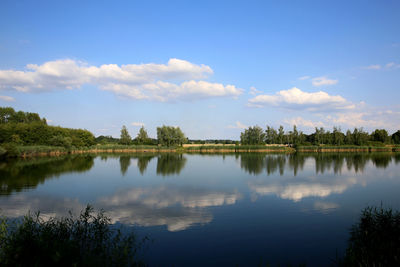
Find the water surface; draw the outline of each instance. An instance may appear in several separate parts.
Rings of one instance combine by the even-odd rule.
[[[30,211],[40,210],[45,216],[66,215],[68,210],[79,212],[89,203],[98,208],[103,208],[114,222],[134,227],[139,236],[147,235],[154,241],[149,245],[144,257],[151,266],[236,266],[249,266],[261,263],[305,263],[309,266],[320,266],[329,265],[336,255],[344,252],[349,228],[357,219],[362,209],[369,205],[382,205],[400,210],[400,154],[382,153],[344,154],[276,154],[245,153],[241,154],[202,155],[198,154],[134,154],[112,155],[86,155],[20,160],[0,163],[0,213],[9,217],[19,217]]]

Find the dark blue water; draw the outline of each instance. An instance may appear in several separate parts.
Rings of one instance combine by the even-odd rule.
[[[153,241],[148,243],[143,256],[150,266],[254,266],[261,264],[296,264],[305,263],[309,266],[325,266],[334,262],[336,255],[343,255],[350,227],[356,222],[362,209],[369,205],[381,205],[400,210],[400,155],[383,153],[367,154],[257,154],[245,153],[232,155],[151,154],[84,156],[74,156],[55,158],[44,158],[0,163],[0,208],[3,215],[10,217],[19,217],[30,211],[40,210],[44,216],[66,215],[68,210],[79,212],[89,203],[98,208],[103,208],[114,222],[132,226],[139,236],[149,236]]]

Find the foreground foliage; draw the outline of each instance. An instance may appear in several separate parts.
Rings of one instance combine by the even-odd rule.
[[[395,212],[390,209],[366,207],[363,211],[359,222],[352,227],[348,247],[344,259],[341,265],[346,266],[400,266],[400,212]]]
[[[38,212],[34,215],[30,214],[24,217],[22,221],[11,223],[4,219],[0,220],[0,266],[6,266],[125,266],[145,266],[142,262],[137,259],[138,250],[145,240],[138,242],[134,233],[124,234],[118,229],[111,227],[109,218],[105,216],[103,210],[96,214],[92,207],[88,205],[81,213],[79,217],[75,217],[70,213],[69,217],[43,219]]]

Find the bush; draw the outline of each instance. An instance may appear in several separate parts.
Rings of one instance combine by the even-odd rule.
[[[137,251],[144,241],[137,243],[136,236],[132,233],[123,236],[119,228],[111,228],[109,218],[105,216],[103,210],[95,215],[93,208],[89,205],[81,213],[79,217],[75,218],[70,211],[69,217],[59,218],[61,219],[52,218],[45,220],[41,218],[39,212],[34,215],[29,214],[24,217],[22,221],[13,224],[3,219],[0,222],[0,261],[2,266],[143,266],[144,264],[137,260]]]
[[[8,157],[17,157],[19,156],[19,152],[17,147],[16,144],[10,143],[5,143],[1,145],[6,152],[5,156]]]
[[[350,233],[351,235],[345,257],[342,265],[347,266],[400,266],[400,212],[394,212],[390,209],[366,207],[363,211],[359,222],[353,226]]]

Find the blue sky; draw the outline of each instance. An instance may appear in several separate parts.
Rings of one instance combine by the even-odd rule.
[[[0,106],[13,106],[17,110],[36,112],[48,119],[52,125],[88,129],[96,135],[118,135],[122,125],[126,125],[132,136],[136,135],[142,123],[154,138],[157,126],[166,125],[180,126],[189,138],[225,138],[238,139],[244,127],[253,125],[277,127],[282,124],[288,131],[294,124],[308,134],[317,126],[329,129],[339,125],[343,130],[361,127],[370,131],[376,128],[386,128],[392,133],[400,128],[400,1],[119,1],[0,1]]]

